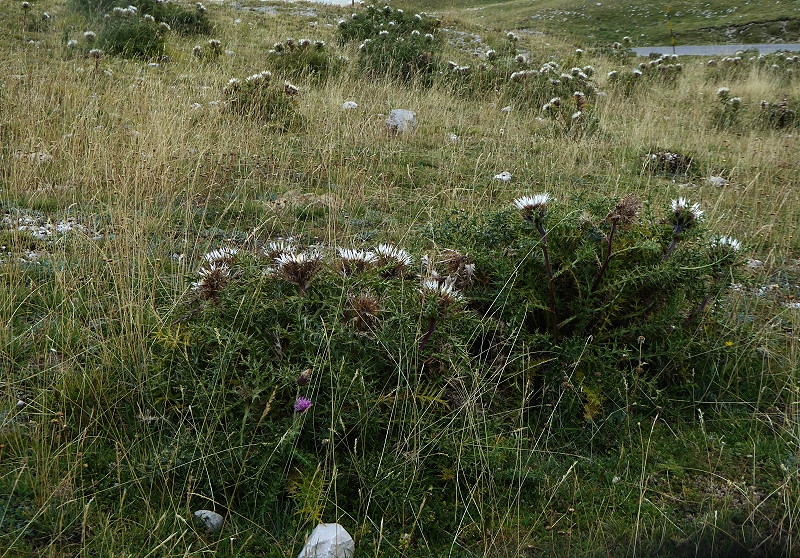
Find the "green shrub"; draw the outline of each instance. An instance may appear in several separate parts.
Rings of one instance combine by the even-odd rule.
[[[343,248],[334,251],[277,240],[252,253],[226,247],[210,252],[189,293],[182,319],[158,333],[150,389],[151,403],[169,424],[180,425],[170,448],[170,482],[202,478],[195,490],[239,510],[262,510],[264,502],[282,501],[306,522],[339,514],[383,520],[386,534],[411,534],[424,507],[428,541],[445,540],[458,528],[448,506],[424,506],[432,498],[466,509],[473,505],[468,488],[489,481],[495,489],[520,480],[494,471],[515,454],[500,442],[521,429],[537,431],[556,421],[561,426],[554,438],[573,436],[588,421],[604,418],[628,419],[664,406],[666,397],[686,397],[687,390],[726,384],[715,377],[723,362],[711,303],[725,291],[738,260],[739,243],[732,238],[707,238],[699,206],[679,197],[666,215],[640,215],[641,201],[630,195],[617,202],[576,199],[561,205],[543,194],[515,199],[515,207],[478,216],[457,214],[432,227],[437,243],[459,247],[422,256],[417,279],[409,253],[384,244],[371,251]],[[481,442],[466,444],[479,418]],[[334,478],[337,498],[323,497]]]
[[[717,100],[718,102],[712,115],[712,125],[716,128],[722,130],[735,128],[741,123],[742,103],[741,97],[730,97],[730,90],[726,87],[720,87],[717,92]]]
[[[148,14],[154,17],[157,22],[167,23],[171,29],[183,35],[207,35],[211,34],[213,27],[207,15],[207,10],[203,4],[199,2],[192,9],[173,2],[150,0],[139,0],[136,4],[142,14]]]
[[[158,58],[164,54],[165,46],[164,34],[168,29],[156,22],[152,16],[141,16],[137,10],[129,8],[115,8],[111,17],[107,19],[98,36],[99,47],[109,54],[148,59]]]
[[[323,41],[317,41],[287,39],[283,42],[275,43],[268,53],[267,60],[271,68],[277,73],[291,77],[300,77],[311,76],[322,79],[342,68],[344,64],[343,59],[335,54]]]
[[[784,129],[793,127],[797,127],[800,121],[797,116],[797,108],[798,104],[785,97],[781,102],[774,102],[762,101],[760,105],[760,109],[756,118],[757,124],[761,127],[767,129]]]
[[[235,113],[268,122],[282,130],[295,129],[303,124],[303,119],[297,99],[299,89],[287,81],[282,84],[275,83],[270,72],[265,71],[249,76],[242,80],[237,78],[230,79],[223,91],[229,108]]]
[[[420,78],[428,81],[435,71],[442,41],[436,37],[435,32],[441,22],[424,14],[409,15],[399,9],[395,10],[388,6],[380,8],[373,5],[366,8],[365,12],[353,14],[352,19],[340,21],[338,31],[341,44],[359,41],[359,66],[362,72],[372,75],[387,75],[405,80]]]

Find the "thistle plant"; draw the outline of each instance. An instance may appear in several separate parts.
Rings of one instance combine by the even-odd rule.
[[[665,260],[669,258],[686,231],[695,227],[701,220],[704,212],[700,209],[699,203],[691,204],[690,200],[680,196],[679,198],[671,200],[671,214],[668,221],[672,228],[672,240],[665,251],[663,258]]]
[[[533,196],[524,196],[514,200],[515,207],[520,210],[523,221],[528,225],[536,229],[540,235],[545,271],[548,281],[549,292],[550,312],[552,316],[552,332],[555,333],[559,327],[559,323],[555,292],[555,287],[552,267],[550,261],[547,239],[547,232],[544,225],[544,221],[547,214],[547,208],[550,197],[548,193],[543,193]]]
[[[642,204],[638,197],[632,194],[628,194],[620,200],[612,211],[606,216],[605,221],[612,225],[607,237],[607,246],[604,258],[596,277],[590,289],[590,293],[595,292],[600,284],[611,260],[613,253],[613,240],[618,228],[630,227],[635,221],[641,209]]]

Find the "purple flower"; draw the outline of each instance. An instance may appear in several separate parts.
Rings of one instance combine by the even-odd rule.
[[[312,403],[310,399],[303,397],[298,397],[295,402],[294,407],[295,412],[299,413],[303,413],[311,407]]]

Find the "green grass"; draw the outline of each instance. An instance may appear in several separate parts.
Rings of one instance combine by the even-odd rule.
[[[488,3],[472,0],[452,0],[438,4],[434,10],[428,2],[406,2],[410,9],[435,11],[457,21],[467,22],[498,31],[512,29],[558,34],[577,46],[585,47],[597,44],[609,44],[628,36],[632,38],[635,46],[670,45],[673,32],[678,45],[726,43],[753,43],[772,42],[769,38],[779,38],[784,42],[797,42],[800,38],[800,3],[794,0],[768,4],[756,2],[734,3],[727,1],[715,1],[701,3],[676,1],[659,3],[634,1],[610,2],[580,2],[568,0],[508,0]]]

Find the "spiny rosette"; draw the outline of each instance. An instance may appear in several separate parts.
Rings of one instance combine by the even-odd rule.
[[[702,218],[703,212],[700,208],[699,203],[691,204],[690,200],[680,196],[679,198],[671,200],[671,205],[672,213],[671,222],[675,234],[679,234],[685,230],[695,226]]]
[[[275,259],[276,271],[277,276],[297,286],[302,297],[306,290],[315,276],[322,267],[323,259],[323,254],[316,250],[310,250],[305,252],[287,253],[282,254]]]
[[[393,277],[400,277],[406,274],[413,264],[413,257],[405,249],[386,243],[381,243],[374,249],[374,253],[376,260],[376,267],[380,269],[383,276],[388,278]]]
[[[219,295],[224,287],[229,283],[231,275],[230,269],[226,264],[218,262],[213,262],[206,268],[201,268],[199,271],[200,279],[190,285],[192,289],[201,300],[218,300]]]
[[[371,268],[377,262],[377,258],[373,252],[364,250],[339,247],[337,250],[340,258],[337,264],[338,271],[343,275],[352,275],[362,273]]]
[[[545,192],[531,196],[523,196],[514,200],[514,206],[521,211],[522,217],[525,222],[530,223],[535,222],[543,218],[546,214],[551,195]]]
[[[435,299],[439,307],[444,308],[463,303],[464,299],[463,294],[456,289],[454,285],[454,281],[449,278],[442,282],[438,278],[426,277],[421,280],[420,292],[426,300],[429,297]]]

